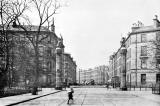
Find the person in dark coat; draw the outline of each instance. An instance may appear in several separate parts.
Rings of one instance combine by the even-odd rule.
[[[73,102],[73,95],[74,91],[73,88],[70,88],[68,91],[68,99],[67,104],[69,104],[69,101],[72,100]]]

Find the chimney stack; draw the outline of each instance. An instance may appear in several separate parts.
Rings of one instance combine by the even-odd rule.
[[[160,25],[160,21],[159,23],[158,17],[159,16],[155,15],[155,19],[153,19],[154,25],[154,27],[159,27]]]

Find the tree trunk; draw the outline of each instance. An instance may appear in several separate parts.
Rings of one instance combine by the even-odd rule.
[[[33,87],[32,91],[32,95],[37,95],[38,93],[39,77],[39,51],[38,44],[36,44],[35,48],[34,46],[35,52],[35,57],[36,67],[35,71],[34,75],[35,73],[35,78]]]

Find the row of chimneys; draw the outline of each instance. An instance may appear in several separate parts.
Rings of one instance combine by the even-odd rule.
[[[156,14],[154,19],[153,20],[153,24],[154,22],[153,26],[156,28],[160,26],[160,21],[158,20],[158,16]],[[136,23],[132,24],[134,25],[132,28],[132,32],[133,32],[137,29],[143,26],[143,25],[139,20],[137,25]]]
[[[158,20],[158,16],[156,14],[154,20],[153,18],[154,26],[155,28],[160,27],[160,21]],[[143,25],[139,20],[138,22],[138,26],[137,24],[133,24],[134,26],[132,28],[132,32],[133,32],[137,29],[143,26]],[[121,42],[120,40],[120,44],[122,47],[126,39],[124,38],[126,37],[122,37]],[[110,56],[110,60],[112,60],[114,57],[115,53],[112,53],[114,54]]]

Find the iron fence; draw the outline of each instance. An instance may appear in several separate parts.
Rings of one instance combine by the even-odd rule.
[[[160,94],[160,83],[156,83],[158,84],[153,84],[152,87],[152,94]]]
[[[28,93],[32,93],[32,88],[30,87],[11,87],[13,88],[8,88],[0,89],[0,98],[3,97],[11,96],[24,94]],[[42,88],[40,87],[38,87],[38,91],[42,91]]]

